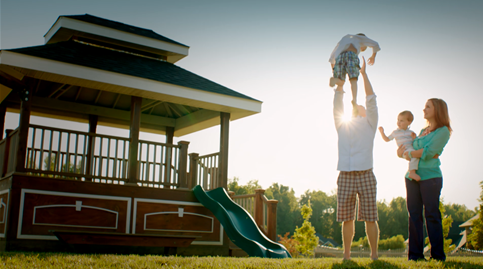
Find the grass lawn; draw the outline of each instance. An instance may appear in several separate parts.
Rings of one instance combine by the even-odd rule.
[[[130,255],[96,255],[45,253],[25,253],[7,252],[1,254],[0,268],[249,268],[253,269],[258,268],[301,268],[305,269],[314,268],[483,268],[483,257],[449,257],[445,263],[433,261],[408,262],[405,258],[382,258],[377,261],[372,261],[368,258],[354,258],[353,260],[343,262],[338,258],[296,259],[274,259],[252,258],[212,257],[190,257],[158,256],[146,255],[148,256]]]

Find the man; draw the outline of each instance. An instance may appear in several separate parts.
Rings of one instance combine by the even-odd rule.
[[[354,224],[356,199],[358,199],[358,221],[365,221],[366,232],[371,250],[371,259],[378,260],[378,255],[377,250],[379,234],[376,195],[376,186],[377,182],[372,170],[373,166],[373,146],[375,134],[377,129],[378,113],[376,98],[366,72],[366,63],[363,57],[363,64],[360,71],[363,78],[366,96],[366,104],[367,110],[362,106],[354,106],[355,114],[350,121],[343,121],[344,110],[343,103],[343,82],[337,84],[334,97],[334,119],[336,128],[338,135],[338,149],[339,153],[338,166],[339,171],[337,197],[337,221],[342,222],[342,235],[344,250],[344,260],[350,259],[350,250],[355,230]]]

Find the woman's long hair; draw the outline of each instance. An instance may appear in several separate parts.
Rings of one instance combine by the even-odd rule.
[[[446,126],[450,132],[450,134],[452,133],[452,129],[450,125],[450,120],[449,116],[447,103],[444,100],[436,98],[432,98],[428,100],[431,101],[434,107],[435,112],[435,116],[436,126],[432,126],[432,129],[435,130],[441,127]]]

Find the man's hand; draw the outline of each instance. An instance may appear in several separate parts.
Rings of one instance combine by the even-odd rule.
[[[362,56],[363,62],[363,63],[360,69],[360,73],[363,75],[366,75],[366,62],[364,56]]]

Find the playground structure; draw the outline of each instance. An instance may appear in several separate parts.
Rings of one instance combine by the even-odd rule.
[[[0,133],[0,249],[6,251],[76,251],[114,253],[157,253],[187,255],[230,255],[230,244],[222,225],[209,209],[200,204],[191,189],[200,184],[206,191],[227,186],[229,122],[261,112],[261,102],[220,85],[173,64],[188,55],[189,47],[149,30],[93,16],[87,15],[60,16],[45,35],[45,45],[0,51],[0,127],[3,131],[7,111],[19,114],[19,128]],[[255,223],[269,239],[276,240],[276,201],[267,201],[261,190],[254,195],[236,198],[254,217]],[[189,141],[183,141],[173,144],[173,138],[197,132],[220,124],[220,152],[201,156],[196,153],[189,153]],[[82,131],[38,125],[30,122],[31,115],[89,124],[88,130]],[[97,134],[97,125],[114,127],[129,130],[129,137]],[[140,131],[166,135],[165,143],[138,139]]]

